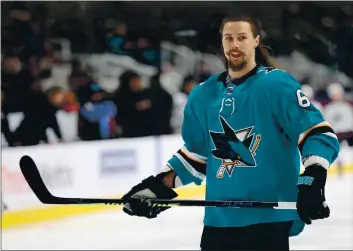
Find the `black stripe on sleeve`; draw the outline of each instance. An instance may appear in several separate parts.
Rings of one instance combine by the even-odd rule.
[[[193,168],[197,171],[205,175],[206,175],[206,168],[207,164],[203,164],[198,162],[191,159],[185,154],[182,152],[184,151],[178,150],[177,154],[178,152]]]
[[[308,133],[299,145],[298,148],[299,146],[300,153],[302,152],[304,145],[307,139],[311,136],[315,135],[329,132],[334,133],[333,129],[331,127],[327,126],[323,126],[312,129],[309,133]]]

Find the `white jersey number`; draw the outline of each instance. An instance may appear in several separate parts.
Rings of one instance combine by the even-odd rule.
[[[300,106],[306,108],[304,107],[309,107],[311,103],[310,102],[310,101],[299,88],[296,93],[297,95],[298,102]]]

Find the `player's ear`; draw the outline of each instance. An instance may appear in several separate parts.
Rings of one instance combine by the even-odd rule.
[[[260,40],[260,36],[258,35],[255,39],[255,48],[258,47]]]

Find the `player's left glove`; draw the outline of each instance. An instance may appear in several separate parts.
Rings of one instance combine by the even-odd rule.
[[[315,164],[307,167],[303,173],[299,177],[297,185],[298,189],[297,207],[297,211],[299,216],[301,220],[307,224],[311,224],[312,220],[328,218],[330,214],[330,210],[325,201],[325,195],[324,191],[326,182],[327,174],[327,170],[319,164]]]
[[[132,216],[137,216],[149,218],[156,218],[158,214],[170,208],[171,207],[162,207],[151,204],[151,199],[173,199],[179,195],[171,189],[164,185],[162,179],[164,175],[160,174],[155,177],[151,176],[145,179],[140,183],[135,186],[126,194],[121,198],[126,201],[123,210],[124,212]]]

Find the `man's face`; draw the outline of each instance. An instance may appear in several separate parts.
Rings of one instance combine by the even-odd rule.
[[[50,100],[53,105],[57,107],[63,107],[65,102],[65,93],[61,91],[57,91],[59,92],[54,93],[50,96]]]
[[[17,73],[21,71],[22,65],[21,60],[17,57],[7,57],[5,58],[4,59],[4,65],[3,65],[6,70],[13,73]]]
[[[134,92],[138,92],[142,90],[142,82],[141,78],[137,77],[133,77],[130,81],[130,89]]]
[[[255,49],[259,43],[259,35],[255,39],[251,30],[251,26],[248,22],[240,21],[235,22],[228,22],[224,25],[223,30],[222,37],[222,41],[224,53],[228,63],[228,67],[233,70],[237,71],[243,69],[250,60],[255,57]]]
[[[121,36],[125,36],[127,33],[127,27],[125,23],[119,23],[116,25],[115,32],[116,34]]]

